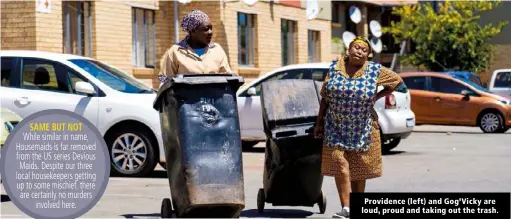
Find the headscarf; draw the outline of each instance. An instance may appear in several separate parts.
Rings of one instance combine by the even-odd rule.
[[[370,47],[369,45],[369,41],[363,37],[359,36],[357,37],[349,44],[349,48],[351,48],[351,46],[355,43],[363,43],[367,46]]]
[[[189,32],[195,29],[205,22],[209,19],[209,16],[203,12],[197,9],[191,11],[189,14],[185,15],[181,23],[181,26],[184,32]]]

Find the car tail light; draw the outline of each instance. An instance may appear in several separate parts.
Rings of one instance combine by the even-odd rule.
[[[396,100],[394,95],[392,94],[390,94],[385,96],[385,109],[395,109],[396,107]]]

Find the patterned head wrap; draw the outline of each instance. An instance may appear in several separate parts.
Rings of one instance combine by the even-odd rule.
[[[189,32],[195,29],[205,22],[209,19],[208,15],[201,11],[197,9],[194,10],[191,10],[193,11],[186,15],[185,15],[181,23],[181,25],[182,29],[186,32]]]
[[[349,45],[350,49],[351,47],[354,43],[362,43],[366,45],[367,46],[369,46],[369,41],[366,39],[360,36],[356,37]]]

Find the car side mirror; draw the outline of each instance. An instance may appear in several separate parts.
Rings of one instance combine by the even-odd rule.
[[[80,81],[75,83],[75,90],[78,92],[86,94],[89,96],[92,96],[96,94],[96,92],[94,88],[91,83]]]
[[[257,95],[257,91],[255,87],[252,87],[248,89],[247,93],[249,96],[253,96]]]
[[[465,96],[466,97],[474,96],[478,96],[477,93],[471,90],[464,90],[460,92],[462,93],[461,94]]]

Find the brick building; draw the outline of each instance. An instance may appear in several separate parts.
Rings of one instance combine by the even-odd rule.
[[[92,57],[111,64],[154,86],[157,86],[157,74],[162,54],[175,42],[173,15],[174,4],[179,4],[179,20],[193,9],[201,9],[210,16],[213,24],[214,36],[213,40],[221,44],[228,54],[231,66],[235,72],[249,80],[271,70],[288,64],[331,60],[330,46],[331,42],[330,19],[321,17],[308,21],[305,10],[305,3],[299,0],[259,1],[252,7],[239,0],[196,1],[186,4],[169,1],[153,1],[149,0],[129,1],[72,1],[46,0],[32,0],[28,1],[1,1],[1,50],[24,49],[77,54]],[[187,34],[180,30],[179,37],[181,40]]]

